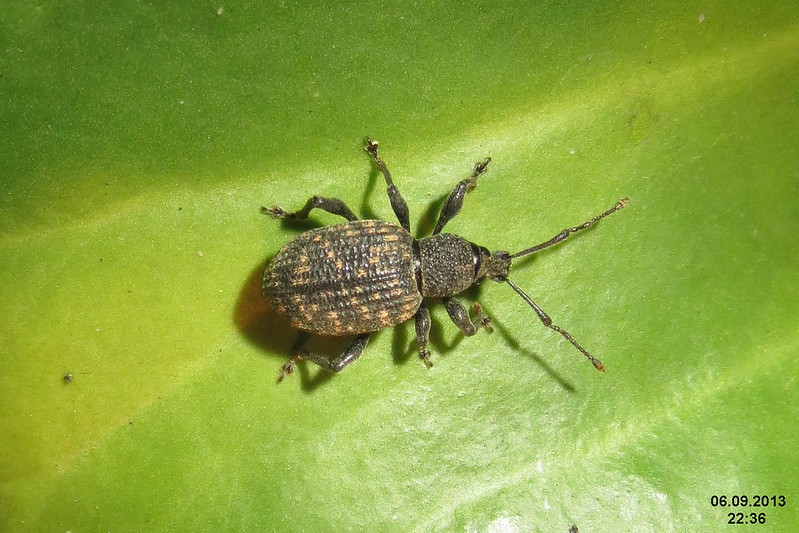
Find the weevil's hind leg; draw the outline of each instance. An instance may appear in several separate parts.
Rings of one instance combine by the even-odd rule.
[[[409,215],[409,210],[406,202],[398,189],[393,182],[391,174],[385,163],[378,155],[378,141],[374,141],[367,136],[364,148],[372,157],[377,167],[384,176],[387,186],[387,192],[393,210],[400,224],[406,231],[410,232]]]
[[[481,326],[489,333],[493,333],[493,329],[490,324],[490,318],[482,312],[481,306],[477,303],[473,304],[471,311],[475,318],[470,318],[469,314],[464,306],[456,298],[444,298],[443,301],[447,312],[451,319],[467,337],[475,334]]]
[[[261,212],[276,218],[301,221],[307,219],[310,212],[314,209],[319,209],[344,218],[349,221],[354,221],[358,219],[343,201],[333,197],[329,198],[316,195],[308,200],[303,208],[294,212],[288,212],[284,209],[278,206],[268,207],[261,207]]]
[[[429,311],[426,305],[422,303],[415,316],[415,325],[417,342],[419,350],[419,356],[424,362],[429,369],[433,366],[432,362],[430,358],[430,353],[427,347],[429,339],[429,334],[431,327],[431,320]]]
[[[476,162],[472,175],[467,179],[460,181],[455,188],[446,199],[441,211],[438,221],[432,233],[434,235],[439,234],[447,223],[459,213],[462,207],[465,195],[476,187],[478,177],[485,173],[492,158],[486,158],[483,162]]]
[[[359,358],[367,345],[371,333],[366,333],[357,336],[341,355],[332,360],[325,357],[302,350],[295,353],[290,360],[283,365],[278,382],[282,382],[285,377],[293,373],[299,360],[307,360],[331,372],[339,372]]]

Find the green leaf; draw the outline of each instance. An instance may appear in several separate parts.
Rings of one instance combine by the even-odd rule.
[[[12,531],[270,530],[563,531],[727,531],[728,513],[763,513],[769,531],[796,531],[799,463],[796,441],[799,290],[799,154],[795,138],[799,125],[799,22],[793,2],[606,4],[363,3],[277,2],[234,5],[70,2],[38,6],[12,0],[1,13],[0,276],[4,295],[0,347],[0,529]],[[511,278],[608,368],[600,374],[505,285],[486,282],[460,299],[480,301],[497,329],[465,340],[437,304],[431,342],[435,366],[428,371],[416,357],[412,323],[374,335],[363,357],[339,375],[318,377],[308,365],[279,385],[275,382],[295,337],[259,296],[265,262],[298,232],[336,218],[316,213],[309,225],[281,224],[258,213],[262,204],[298,208],[313,194],[339,197],[363,216],[394,220],[381,179],[360,147],[366,134],[375,137],[410,207],[413,228],[430,231],[444,197],[483,157],[492,156],[491,168],[446,229],[492,249],[521,250],[600,213],[627,195],[630,206],[554,249],[517,262]],[[711,496],[786,496],[786,506],[714,507]],[[314,340],[311,348],[335,356],[345,341]]]

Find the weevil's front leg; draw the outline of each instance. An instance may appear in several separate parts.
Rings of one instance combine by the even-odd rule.
[[[266,207],[261,206],[261,212],[276,218],[294,220],[306,220],[310,212],[314,209],[320,209],[329,213],[340,216],[350,221],[358,220],[358,217],[348,208],[344,202],[336,198],[328,198],[316,195],[308,200],[303,208],[294,212],[288,212],[280,206]]]
[[[278,382],[282,382],[285,377],[293,373],[299,360],[308,360],[325,369],[332,372],[339,372],[359,358],[367,345],[371,333],[365,333],[356,337],[340,356],[332,360],[322,356],[305,351],[299,351],[293,355],[291,359],[283,365]]]
[[[460,181],[447,198],[442,208],[438,221],[432,234],[435,235],[439,233],[447,223],[459,213],[462,207],[465,195],[476,187],[477,183],[477,178],[486,171],[491,158],[486,158],[484,161],[476,163],[472,174],[470,178]]]
[[[427,346],[429,339],[429,334],[431,327],[431,320],[429,310],[423,302],[415,316],[415,326],[420,358],[424,361],[425,365],[429,368],[433,366]]]
[[[475,334],[480,327],[485,328],[488,333],[492,333],[493,329],[490,324],[490,318],[482,312],[481,306],[477,303],[473,304],[472,309],[473,319],[469,317],[465,307],[456,298],[443,298],[444,304],[451,319],[467,337]]]
[[[391,174],[383,160],[378,156],[378,141],[374,141],[367,136],[364,148],[372,157],[377,167],[384,176],[387,186],[387,191],[392,208],[400,224],[406,231],[410,232],[409,215],[409,210],[406,202],[393,182]]]

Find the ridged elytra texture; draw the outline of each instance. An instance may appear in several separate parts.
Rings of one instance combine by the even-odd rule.
[[[423,301],[417,286],[413,254],[412,236],[399,226],[379,220],[361,220],[319,228],[301,234],[281,249],[268,265],[264,273],[263,292],[266,299],[277,312],[287,318],[295,328],[323,335],[347,335],[371,332],[404,322],[414,316]]]

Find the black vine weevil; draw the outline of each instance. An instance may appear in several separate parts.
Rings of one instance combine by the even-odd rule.
[[[590,227],[603,218],[626,206],[628,199],[624,197],[610,209],[582,224],[565,229],[543,243],[513,254],[503,251],[493,252],[457,236],[440,232],[461,209],[465,195],[476,187],[478,177],[486,171],[491,159],[476,163],[471,176],[459,182],[444,202],[438,221],[430,237],[415,239],[410,233],[408,208],[378,152],[378,142],[367,138],[365,148],[385,178],[389,200],[401,226],[378,220],[361,220],[339,199],[314,196],[297,212],[288,212],[279,207],[261,207],[262,212],[277,218],[305,220],[312,209],[318,208],[346,219],[345,223],[315,229],[301,234],[281,249],[266,267],[263,278],[263,293],[270,306],[289,320],[294,328],[322,335],[356,337],[340,356],[332,360],[306,351],[298,352],[283,366],[279,381],[294,371],[297,360],[305,359],[336,373],[359,358],[371,333],[406,321],[414,316],[419,354],[427,366],[432,366],[427,346],[430,327],[430,317],[425,298],[441,298],[449,316],[465,335],[472,336],[481,326],[491,333],[490,321],[477,302],[472,307],[472,317],[454,296],[486,278],[507,283],[530,305],[545,326],[559,333],[591,361],[598,370],[604,370],[603,364],[586,351],[569,333],[553,323],[550,317],[520,288],[508,278],[512,259],[537,252],[563,241],[571,234]]]

